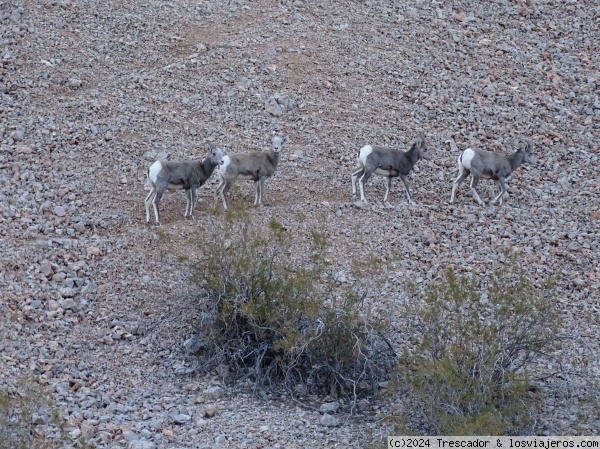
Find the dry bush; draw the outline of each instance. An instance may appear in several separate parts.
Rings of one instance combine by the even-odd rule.
[[[234,379],[250,379],[258,387],[282,385],[295,397],[311,394],[328,394],[355,402],[357,397],[374,393],[380,381],[386,380],[387,371],[395,362],[395,356],[385,336],[385,325],[370,314],[363,303],[364,291],[355,284],[342,290],[332,274],[324,256],[327,245],[324,235],[315,231],[310,234],[311,248],[306,254],[291,255],[288,232],[273,219],[268,229],[261,229],[254,225],[245,210],[232,208],[223,219],[213,218],[210,230],[203,235],[200,242],[204,256],[195,268],[195,280],[202,289],[201,299],[207,308],[202,315],[196,348],[201,348],[204,367],[227,366]]]

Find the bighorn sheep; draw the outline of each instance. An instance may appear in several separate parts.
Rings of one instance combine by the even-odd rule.
[[[454,201],[456,190],[461,182],[471,174],[472,176],[470,187],[473,196],[480,206],[485,204],[481,199],[476,191],[476,187],[480,179],[490,179],[495,180],[500,189],[500,193],[496,197],[491,200],[490,204],[493,205],[498,201],[501,206],[503,197],[507,195],[506,180],[522,163],[535,164],[536,160],[532,152],[532,145],[530,141],[521,138],[523,146],[519,147],[515,153],[509,155],[477,149],[468,148],[458,157],[458,177],[454,180],[450,201],[451,205]],[[445,142],[449,143],[452,150],[458,150],[453,138]]]
[[[180,162],[160,160],[153,163],[148,170],[148,178],[151,185],[151,189],[145,200],[146,214],[146,222],[150,223],[150,204],[152,204],[157,224],[160,225],[158,205],[165,190],[185,189],[187,203],[184,217],[189,218],[193,218],[193,214],[196,202],[196,189],[202,186],[212,174],[216,166],[222,164],[223,160],[223,151],[217,147],[211,147],[210,156],[201,161],[180,161]]]
[[[243,180],[251,180],[255,181],[256,191],[254,205],[262,206],[262,201],[264,185],[265,180],[273,175],[278,166],[282,144],[286,141],[285,137],[274,135],[271,140],[271,149],[267,152],[254,152],[235,154],[229,156],[225,155],[223,159],[223,163],[219,168],[219,173],[221,181],[214,194],[215,202],[217,199],[217,195],[221,197],[224,209],[228,209],[225,196],[231,185],[236,179]]]
[[[352,174],[352,195],[356,196],[356,181],[358,180],[360,191],[361,201],[366,203],[364,192],[364,185],[371,175],[374,174],[388,177],[384,199],[386,205],[392,182],[392,178],[396,177],[400,177],[404,184],[408,200],[411,205],[416,204],[411,195],[407,176],[415,166],[420,159],[430,160],[431,156],[424,138],[420,135],[411,145],[410,149],[405,152],[393,149],[369,145],[362,147],[358,153],[357,158],[360,168]]]

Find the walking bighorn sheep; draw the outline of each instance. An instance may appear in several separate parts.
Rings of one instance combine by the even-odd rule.
[[[211,147],[210,156],[201,161],[168,161],[162,160],[154,162],[148,169],[148,178],[151,185],[151,189],[145,200],[146,214],[146,222],[150,223],[150,204],[152,204],[157,224],[160,225],[158,205],[165,190],[185,189],[187,203],[184,217],[189,218],[193,218],[193,214],[196,202],[196,189],[202,186],[211,175],[215,167],[223,163],[223,151],[217,147]]]
[[[278,165],[280,158],[280,152],[283,144],[287,138],[275,135],[271,140],[271,149],[267,152],[263,152],[259,151],[246,153],[234,154],[230,156],[225,155],[223,159],[223,163],[219,168],[219,173],[221,181],[214,194],[215,202],[217,199],[217,195],[221,197],[224,209],[228,209],[225,196],[231,185],[236,180],[251,180],[255,181],[256,191],[254,205],[262,206],[262,200],[265,180],[273,175]]]
[[[424,138],[420,136],[413,141],[409,150],[405,152],[393,149],[369,145],[362,147],[358,153],[357,157],[360,168],[352,174],[352,192],[354,197],[356,194],[356,181],[358,180],[360,191],[361,201],[366,203],[364,192],[364,184],[372,174],[388,177],[384,199],[386,205],[392,182],[392,178],[396,177],[400,177],[404,184],[408,200],[411,205],[416,204],[411,195],[407,176],[415,166],[420,159],[430,160],[431,156]]]
[[[485,204],[481,199],[476,191],[476,187],[480,179],[490,179],[495,180],[500,189],[500,193],[496,197],[491,200],[490,204],[493,205],[498,201],[501,206],[503,197],[507,195],[506,180],[522,163],[535,164],[536,160],[532,152],[532,145],[530,141],[521,138],[523,145],[517,149],[515,153],[509,155],[477,149],[468,148],[458,157],[458,177],[454,180],[450,201],[451,205],[454,201],[456,190],[461,182],[471,174],[472,176],[470,187],[473,196],[480,206]],[[453,139],[447,141],[453,151],[458,149]]]

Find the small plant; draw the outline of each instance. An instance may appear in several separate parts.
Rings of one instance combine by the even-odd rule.
[[[162,228],[158,227],[156,227],[155,230],[159,243],[165,243],[169,240],[169,236]]]
[[[324,256],[327,246],[326,235],[313,230],[304,254],[291,254],[288,231],[279,223],[272,219],[267,230],[255,227],[244,209],[229,208],[222,222],[213,222],[212,229],[201,238],[204,257],[195,270],[195,280],[203,289],[204,302],[208,307],[199,331],[202,335],[205,366],[228,366],[230,374],[239,379],[251,379],[257,387],[282,385],[293,395],[316,393],[356,399],[360,394],[372,394],[380,381],[386,380],[387,369],[395,362],[394,354],[385,337],[386,327],[368,313],[363,304],[364,291],[356,285],[340,290]]]
[[[559,351],[561,322],[553,301],[551,283],[536,289],[527,279],[512,257],[505,268],[491,276],[486,286],[481,286],[475,278],[456,275],[453,270],[447,270],[441,285],[431,285],[422,296],[412,287],[412,293],[415,298],[408,312],[415,320],[416,344],[412,352],[406,352],[399,367],[405,381],[409,384],[431,431],[439,435],[493,435],[530,433],[535,425],[535,405],[538,398],[531,388],[532,372],[543,377],[539,362]]]
[[[169,234],[160,227],[154,228],[156,236],[157,244],[159,251],[159,259],[162,263],[165,258],[165,253],[167,249],[168,244],[170,243],[171,237]]]
[[[64,430],[64,422],[58,414],[58,408],[49,393],[42,388],[36,381],[30,378],[23,378],[12,387],[6,386],[0,390],[0,449],[58,448],[63,446],[66,436]]]

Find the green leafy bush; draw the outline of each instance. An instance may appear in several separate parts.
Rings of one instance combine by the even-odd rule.
[[[385,337],[385,326],[368,312],[363,303],[364,290],[355,285],[343,289],[335,279],[324,257],[328,242],[323,234],[312,231],[303,254],[291,254],[288,232],[274,219],[266,230],[253,225],[246,211],[229,209],[223,220],[214,219],[210,229],[202,237],[200,243],[204,255],[195,270],[195,280],[202,288],[202,297],[207,309],[202,315],[198,337],[205,367],[218,365],[227,366],[231,375],[238,379],[251,379],[257,387],[280,384],[294,395],[321,393],[354,399],[359,395],[373,393],[379,382],[385,380],[387,369],[395,363],[395,356]]]
[[[407,351],[402,359],[399,371],[409,385],[431,430],[439,435],[494,435],[531,433],[535,424],[535,407],[538,397],[532,390],[531,380],[532,372],[542,376],[543,366],[539,362],[559,350],[561,321],[555,309],[551,284],[536,288],[527,279],[514,260],[510,259],[505,269],[496,272],[483,287],[475,278],[456,275],[453,270],[447,270],[440,285],[431,285],[423,295],[411,288],[414,297],[408,312],[415,318],[414,331],[417,343],[411,352]]]

